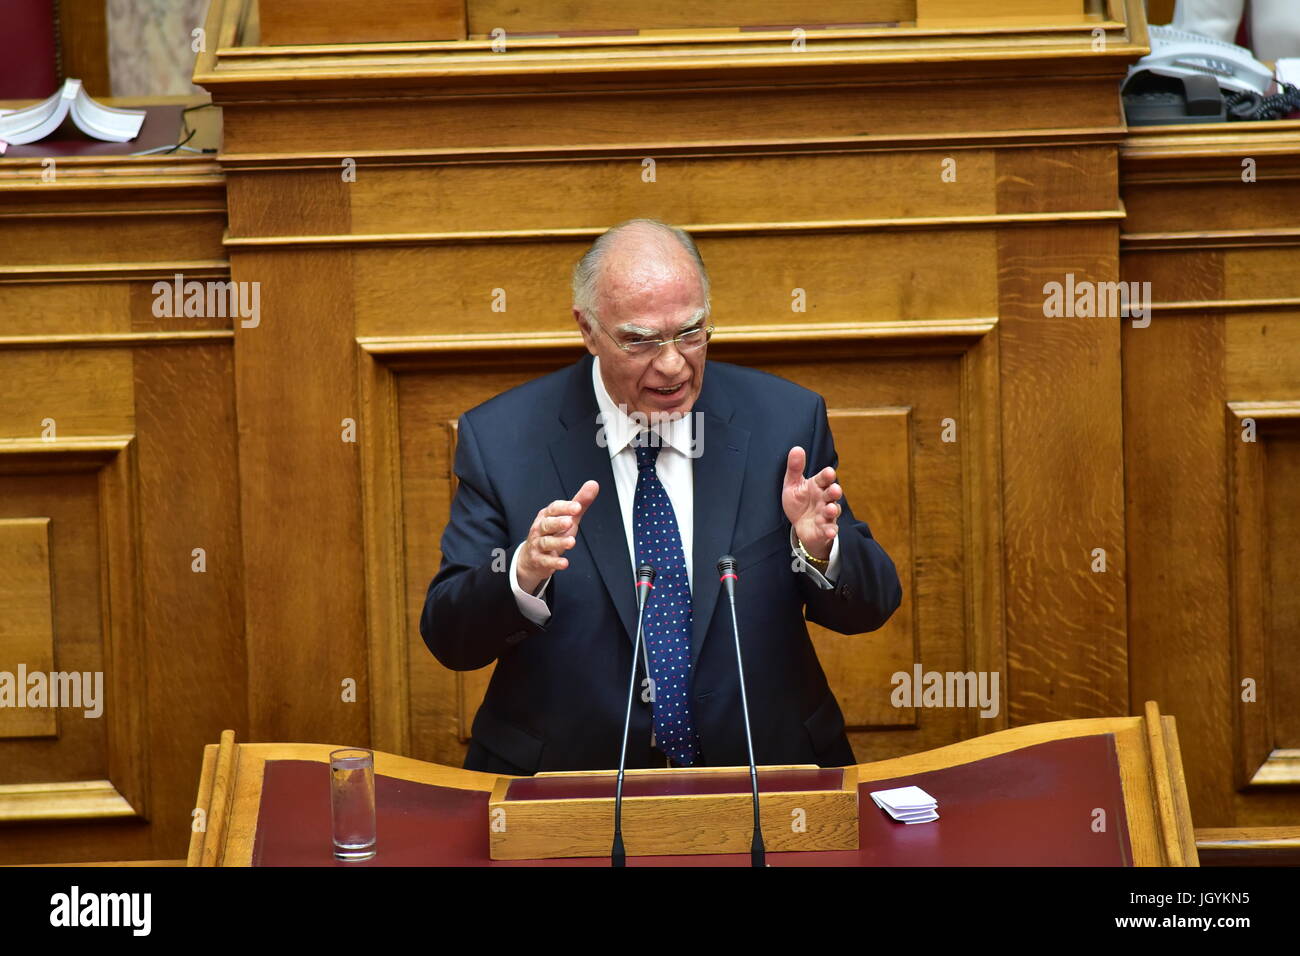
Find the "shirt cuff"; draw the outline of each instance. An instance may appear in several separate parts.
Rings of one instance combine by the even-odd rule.
[[[833,540],[827,569],[824,574],[807,562],[803,560],[799,553],[799,541],[792,526],[790,536],[792,555],[795,559],[795,569],[808,574],[823,589],[832,589],[838,576],[840,561],[839,545],[840,541],[838,533]]]
[[[550,576],[544,581],[536,596],[526,593],[520,586],[517,575],[517,566],[523,543],[515,551],[509,569],[511,588],[519,610],[523,616],[533,623],[540,626],[546,624],[551,615],[548,605],[542,600],[540,595],[544,593],[549,585]]]

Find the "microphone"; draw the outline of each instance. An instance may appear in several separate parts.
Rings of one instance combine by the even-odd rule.
[[[631,713],[638,666],[639,652],[643,642],[642,632],[644,613],[656,571],[647,563],[643,563],[637,568],[636,583],[638,607],[637,620],[637,630],[628,694],[617,779],[613,845],[611,851],[611,867],[622,867],[626,866],[626,856],[621,831],[621,804]]]
[[[735,585],[738,578],[735,559],[730,555],[724,555],[718,560],[717,567],[721,582],[729,601],[735,643],[742,708],[749,760],[752,788],[754,821],[751,848],[751,863],[753,867],[765,867],[765,849],[761,829],[759,806],[759,791],[745,687],[735,600]]]

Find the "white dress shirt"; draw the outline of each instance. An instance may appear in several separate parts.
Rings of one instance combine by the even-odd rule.
[[[637,477],[636,451],[631,443],[643,427],[628,416],[610,397],[600,372],[599,357],[593,360],[592,378],[600,419],[592,424],[601,427],[608,450],[632,568],[637,566],[633,528],[633,509]],[[650,428],[659,435],[660,451],[656,461],[656,472],[670,500],[677,520],[690,586],[694,588],[692,556],[693,532],[693,472],[691,416],[685,415],[677,420],[657,423]],[[549,583],[549,576],[539,588],[536,596],[526,593],[519,585],[517,571],[522,542],[514,553],[509,570],[512,591],[522,614],[535,624],[544,625],[550,616],[550,609],[541,597]],[[839,536],[834,539],[825,576],[801,561],[804,570],[823,588],[829,588],[837,576],[839,559]],[[792,552],[797,558],[797,538],[791,529]],[[600,494],[609,494],[602,487]]]

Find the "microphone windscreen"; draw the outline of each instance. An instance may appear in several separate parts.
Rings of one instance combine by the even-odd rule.
[[[736,562],[733,556],[729,555],[724,555],[718,561],[717,568],[720,578],[729,574],[736,575]]]
[[[652,584],[655,577],[655,569],[647,563],[642,563],[637,570],[637,580],[638,584]]]

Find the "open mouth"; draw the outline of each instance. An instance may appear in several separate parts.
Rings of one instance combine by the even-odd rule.
[[[665,399],[671,399],[683,396],[687,383],[683,382],[676,385],[659,388],[658,386],[646,389],[655,395]]]

